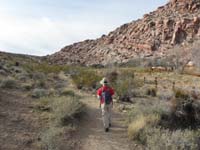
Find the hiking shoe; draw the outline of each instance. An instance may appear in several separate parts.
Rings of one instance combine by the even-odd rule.
[[[105,128],[105,132],[108,132],[109,130],[109,128]]]

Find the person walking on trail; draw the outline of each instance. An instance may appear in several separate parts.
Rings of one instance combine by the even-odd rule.
[[[100,84],[103,86],[97,90],[97,96],[100,101],[100,103],[99,107],[101,108],[102,112],[102,116],[104,128],[105,132],[108,132],[109,131],[109,127],[111,127],[111,111],[113,106],[113,102],[112,97],[114,95],[114,91],[108,84],[108,82],[106,78],[103,78],[100,82]]]

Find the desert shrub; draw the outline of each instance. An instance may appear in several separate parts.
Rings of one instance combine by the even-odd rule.
[[[137,139],[138,140],[140,135],[140,131],[141,133],[143,129],[148,126],[148,127],[150,126],[154,126],[158,124],[160,120],[160,116],[157,114],[149,114],[151,115],[143,116],[138,116],[138,118],[129,125],[128,130],[128,134],[129,138],[133,140]]]
[[[170,113],[170,109],[168,105],[167,104],[167,103],[159,101],[160,100],[155,100],[153,101],[140,101],[135,103],[133,108],[128,112],[128,122],[133,122],[139,118],[137,117],[143,116],[154,115],[158,116],[157,115],[161,117]]]
[[[111,84],[113,84],[117,81],[118,75],[117,71],[114,71],[106,73],[106,77]]]
[[[198,149],[200,148],[199,141],[200,132],[199,131],[183,130],[177,130],[173,132],[172,132],[168,130],[157,128],[145,128],[147,129],[143,130],[143,135],[147,137],[143,138],[146,139],[146,145],[147,149],[154,150],[166,149],[175,150],[193,150]]]
[[[23,81],[24,81],[30,80],[30,78],[29,74],[25,73],[19,73],[21,74],[16,74],[15,76],[18,80]]]
[[[151,97],[156,97],[157,96],[157,92],[156,88],[148,88],[146,91],[146,95],[153,96]]]
[[[184,99],[185,100],[189,98],[190,96],[188,92],[189,91],[187,91],[180,89],[175,89],[174,92],[175,98],[180,99]]]
[[[39,99],[34,103],[34,110],[42,112],[40,111],[44,112],[42,111],[48,111],[49,112],[53,109],[49,106],[51,106],[52,100],[52,99],[45,97],[43,97]]]
[[[41,64],[37,63],[34,63],[30,64],[23,64],[23,67],[29,72],[39,72],[47,74],[50,73],[59,73],[61,71],[65,71],[69,69],[69,66],[61,65],[56,65],[45,63],[39,63]]]
[[[61,89],[67,86],[67,83],[63,81],[57,81],[54,86],[55,89]]]
[[[45,80],[46,79],[46,75],[44,73],[38,72],[36,72],[32,74],[32,78],[35,80]]]
[[[32,95],[33,98],[39,98],[43,97],[48,96],[48,91],[44,89],[37,88],[33,90]]]
[[[74,97],[75,95],[74,91],[66,89],[62,89],[60,93],[61,96],[69,96]]]
[[[84,106],[77,98],[65,97],[60,97],[55,99],[52,104],[52,108],[55,115],[55,121],[57,125],[62,125],[60,126],[71,124],[73,125],[74,121],[76,121],[76,119],[80,117],[84,110]]]
[[[33,84],[31,83],[23,83],[25,84],[21,84],[23,85],[21,86],[23,90],[25,90],[29,91],[33,88]]]
[[[10,89],[18,87],[17,86],[17,81],[13,78],[9,78],[11,77],[4,79],[3,79],[0,84],[1,89],[2,88],[5,88]]]
[[[14,66],[13,66],[9,69],[14,73],[23,73],[24,71],[22,68]]]
[[[169,126],[172,128],[197,128],[200,124],[200,119],[199,114],[200,110],[200,106],[197,102],[190,100],[186,101],[183,101],[185,102],[179,103],[179,102],[175,104],[176,105],[172,107],[172,111],[169,117],[168,116],[169,122]]]
[[[80,89],[84,87],[87,88],[93,88],[95,89],[97,85],[97,81],[98,83],[101,79],[103,77],[99,75],[99,74],[92,70],[87,70],[86,68],[84,69],[77,70],[77,72],[76,73],[72,75],[72,79],[74,83],[77,87],[78,88]]]
[[[64,131],[64,128],[50,127],[49,129],[44,132],[41,138],[41,140],[43,144],[45,149],[52,150],[60,150],[59,146],[62,142],[63,141],[59,138],[63,135]]]
[[[49,96],[56,96],[57,92],[54,88],[51,88],[47,91],[49,92]]]
[[[36,80],[34,86],[34,87],[41,88],[46,88],[46,80],[43,80],[39,79],[41,80]]]
[[[163,120],[168,121],[164,124],[169,128],[175,129],[180,128],[197,128],[200,124],[200,115],[199,117],[200,109],[200,104],[198,100],[193,100],[192,97],[188,91],[180,90],[174,92],[174,98],[170,101],[171,111],[172,112],[168,114],[168,116]]]
[[[142,81],[138,80],[140,79],[135,79],[134,76],[134,72],[131,70],[125,70],[121,72],[118,77],[116,81],[112,86],[113,86],[119,98],[119,100],[124,101],[130,101],[130,98],[134,96],[134,89],[135,89],[142,86]]]

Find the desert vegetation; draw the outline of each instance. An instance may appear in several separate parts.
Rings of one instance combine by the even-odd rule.
[[[61,150],[67,146],[70,150],[76,146],[76,140],[74,136],[80,123],[81,118],[85,115],[86,107],[81,101],[82,97],[76,93],[80,90],[90,94],[95,94],[100,85],[99,81],[104,77],[108,79],[110,84],[115,90],[114,100],[116,101],[116,107],[126,115],[127,135],[133,143],[144,149],[146,148],[155,150],[164,149],[170,149],[174,150],[179,149],[184,150],[186,149],[191,150],[200,148],[199,140],[200,136],[199,125],[200,127],[200,84],[200,80],[198,76],[189,75],[182,72],[164,69],[152,69],[151,67],[155,65],[165,67],[170,67],[167,61],[153,60],[148,64],[143,66],[136,60],[126,66],[122,66],[116,65],[98,68],[94,67],[68,66],[49,65],[45,60],[36,61],[37,59],[30,60],[19,56],[8,59],[6,55],[0,61],[0,87],[1,91],[15,92],[21,93],[25,98],[30,99],[33,106],[31,108],[35,115],[38,116],[41,125],[38,130],[39,138],[37,142],[37,149]],[[70,88],[71,84],[75,89]],[[132,63],[136,63],[134,66]]]

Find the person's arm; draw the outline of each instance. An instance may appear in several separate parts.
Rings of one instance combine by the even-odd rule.
[[[114,92],[114,91],[111,87],[110,90],[110,92],[113,98]],[[112,97],[112,108],[114,104],[113,99]]]
[[[99,100],[99,108],[101,108],[101,98],[98,94],[97,97]]]
[[[100,88],[97,92],[97,97],[99,101],[99,108],[101,108],[101,96],[100,96],[102,93]]]

